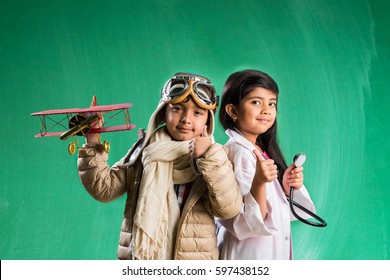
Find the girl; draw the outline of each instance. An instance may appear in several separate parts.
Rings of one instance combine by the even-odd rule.
[[[118,259],[218,259],[219,254],[218,250],[214,217],[231,218],[238,214],[242,207],[242,198],[237,184],[235,180],[231,162],[227,158],[226,149],[221,145],[213,141],[214,115],[218,100],[212,83],[205,77],[187,73],[177,73],[168,80],[162,91],[161,100],[150,119],[146,134],[129,152],[123,159],[110,168],[107,163],[108,156],[101,147],[99,134],[86,134],[87,144],[79,150],[78,168],[80,178],[87,191],[98,201],[107,202],[127,195],[118,250]]]
[[[284,158],[277,142],[277,125],[276,118],[279,87],[269,75],[257,70],[245,70],[231,74],[224,85],[219,118],[222,125],[230,139],[225,146],[229,149],[228,157],[233,163],[235,175],[243,196],[244,206],[240,214],[231,219],[218,219],[219,223],[224,226],[219,231],[219,240],[224,239],[220,246],[222,259],[292,259],[292,248],[290,222],[292,218],[287,198],[291,187],[295,188],[295,200],[305,207],[314,212],[314,206],[303,184],[303,167],[294,168],[293,164],[287,167]],[[299,214],[306,218],[307,215],[297,210]]]

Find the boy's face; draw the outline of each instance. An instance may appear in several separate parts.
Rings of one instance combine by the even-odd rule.
[[[198,107],[190,97],[182,102],[175,104],[167,104],[165,116],[166,120],[166,125],[168,132],[173,139],[177,141],[181,141],[190,140],[197,137],[201,135],[204,127],[207,123],[208,117],[208,110]]]

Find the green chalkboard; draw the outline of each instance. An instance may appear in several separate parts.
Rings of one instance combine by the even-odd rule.
[[[138,128],[146,127],[149,116],[158,102],[161,87],[174,72],[183,71],[199,73],[210,78],[220,93],[226,77],[234,71],[249,68],[262,70],[274,77],[280,86],[279,121],[279,140],[289,164],[295,152],[306,153],[305,183],[316,205],[318,214],[328,220],[327,228],[314,228],[295,221],[292,226],[295,258],[307,260],[336,259],[390,259],[390,199],[387,158],[390,154],[388,114],[390,110],[390,37],[388,33],[390,2],[382,0],[294,0],[290,1],[236,0],[197,1],[191,4],[186,1],[126,1],[27,0],[11,1],[0,0],[0,118],[1,122],[0,259],[115,259],[124,204],[124,197],[108,204],[96,202],[85,191],[77,175],[77,157],[67,155],[67,142],[55,137],[40,139],[34,138],[40,127],[39,119],[29,115],[40,110],[90,106],[91,96],[96,95],[99,104],[132,102],[135,106],[130,111],[132,121]],[[114,163],[121,158],[136,139],[138,134],[134,130],[103,135],[111,144],[109,163]],[[228,139],[218,124],[215,139],[222,144]]]

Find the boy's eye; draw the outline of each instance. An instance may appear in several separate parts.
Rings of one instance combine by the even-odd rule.
[[[172,109],[174,111],[180,111],[181,109],[181,107],[179,106],[173,106]]]
[[[195,115],[200,115],[201,116],[205,113],[203,111],[197,110],[196,112],[195,110]]]

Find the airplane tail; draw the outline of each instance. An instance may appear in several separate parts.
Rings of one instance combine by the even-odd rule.
[[[93,96],[92,98],[91,107],[96,106],[97,106],[96,96]]]

